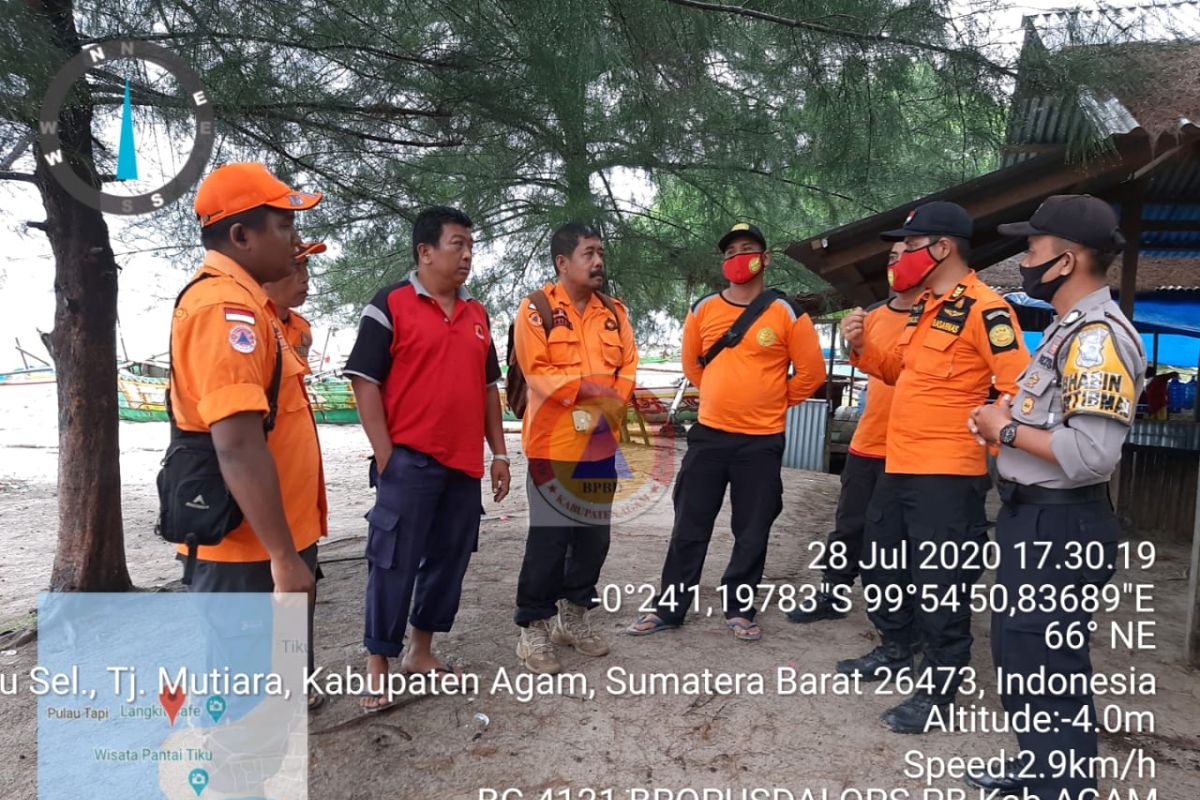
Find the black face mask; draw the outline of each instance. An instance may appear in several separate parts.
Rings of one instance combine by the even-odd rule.
[[[1062,275],[1048,282],[1041,282],[1044,275],[1067,254],[1063,253],[1041,264],[1030,266],[1021,266],[1020,271],[1022,278],[1022,289],[1029,297],[1049,303],[1058,290],[1068,279],[1069,275]]]

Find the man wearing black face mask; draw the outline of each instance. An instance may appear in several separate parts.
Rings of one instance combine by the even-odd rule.
[[[1109,581],[1114,571],[1120,529],[1106,489],[1133,420],[1147,365],[1140,338],[1109,295],[1105,272],[1123,243],[1112,208],[1103,201],[1085,194],[1049,197],[1028,222],[998,226],[1002,234],[1028,237],[1029,252],[1021,269],[1025,293],[1053,304],[1058,315],[1022,375],[1016,397],[974,409],[968,427],[981,443],[1001,444],[997,463],[1003,507],[996,521],[996,538],[1001,551],[996,583],[1006,588],[1012,607],[1023,587],[1055,587],[1055,610],[995,609],[992,622],[992,649],[1005,711],[1052,715],[1058,728],[1046,733],[1016,731],[1022,756],[1010,760],[1001,774],[972,773],[966,778],[970,785],[1049,800],[1080,800],[1096,791],[1095,775],[1087,774],[1097,753],[1096,719],[1088,682],[1092,674],[1088,648],[1090,613],[1071,601]],[[1043,675],[1069,688],[1054,694],[1037,687]],[[1049,647],[1051,626],[1070,633],[1058,648]],[[1062,762],[1085,765],[1082,775],[1061,767]]]

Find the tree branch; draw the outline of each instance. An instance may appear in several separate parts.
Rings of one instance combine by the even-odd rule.
[[[246,34],[229,34],[212,31],[181,31],[156,34],[115,34],[92,38],[80,38],[83,44],[101,45],[107,42],[133,38],[143,41],[183,41],[194,39],[240,43],[248,42],[320,53],[334,51],[345,51],[371,54],[387,60],[409,63],[440,69],[465,70],[466,66],[449,61],[424,58],[360,44],[349,44],[335,43],[319,45],[306,41],[296,41]]]
[[[0,180],[16,181],[30,183],[35,183],[35,178],[33,174],[13,171],[9,170],[0,171]]]
[[[848,30],[802,20],[792,19],[747,8],[697,0],[664,0],[669,3],[698,10],[736,15],[832,37],[872,43],[897,45],[941,54],[957,59],[971,62],[997,74],[1013,78],[1017,77],[1017,70],[992,61],[980,53],[970,50],[960,50],[931,43],[900,37],[889,36],[886,32],[870,33]]]

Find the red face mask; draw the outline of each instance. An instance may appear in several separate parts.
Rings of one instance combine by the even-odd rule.
[[[898,292],[902,292],[920,285],[940,262],[932,256],[929,248],[933,245],[910,251],[906,250],[899,257],[895,263],[888,267],[888,281],[892,288]]]
[[[763,268],[763,253],[740,253],[724,260],[722,273],[732,284],[745,284],[761,273]]]

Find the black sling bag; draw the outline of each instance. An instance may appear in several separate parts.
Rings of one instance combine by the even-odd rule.
[[[243,514],[223,478],[211,433],[184,431],[177,426],[171,406],[169,382],[166,392],[166,409],[170,425],[170,444],[162,461],[157,483],[161,512],[155,531],[167,542],[186,545],[187,553],[182,584],[191,585],[199,546],[216,546],[243,521]],[[264,437],[268,436],[275,424],[282,371],[282,348],[276,331],[276,357],[272,380],[268,393],[269,410],[263,425]],[[201,275],[184,287],[174,303],[177,309],[186,292],[199,281],[215,276],[206,273]]]
[[[787,297],[784,293],[774,289],[764,289],[742,312],[726,332],[711,346],[707,352],[698,358],[701,367],[705,367],[714,360],[717,355],[725,349],[737,346],[751,326],[757,319],[774,300]]]

